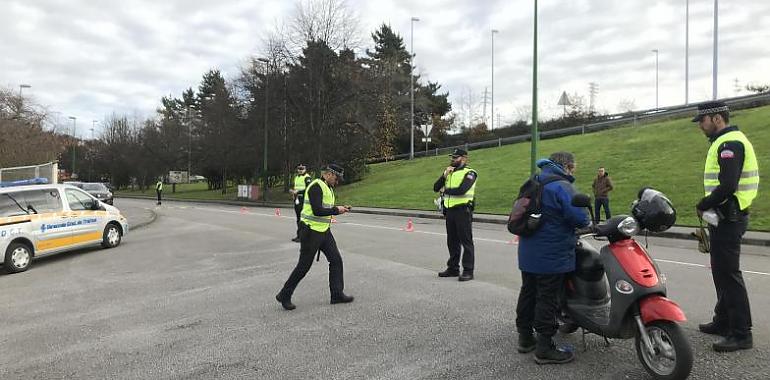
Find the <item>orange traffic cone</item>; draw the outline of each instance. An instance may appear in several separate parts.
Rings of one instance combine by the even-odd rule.
[[[281,213],[280,208],[275,208],[275,216],[281,216]]]
[[[240,212],[242,214],[246,214],[248,212],[246,208],[247,207],[241,207]]]
[[[409,218],[407,222],[406,228],[404,229],[403,230],[407,232],[413,232],[414,230],[413,222],[411,218]]]

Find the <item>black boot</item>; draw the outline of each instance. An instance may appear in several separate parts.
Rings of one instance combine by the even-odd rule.
[[[733,335],[725,337],[719,341],[713,344],[714,351],[719,352],[731,352],[741,350],[749,349],[753,348],[753,338],[750,332],[747,336],[737,336]]]
[[[532,332],[528,333],[519,333],[518,338],[518,345],[517,349],[520,354],[528,353],[534,351],[536,348],[536,340]]]
[[[729,330],[726,326],[712,322],[707,323],[703,324],[699,324],[698,328],[700,332],[713,335],[717,335],[725,337],[729,335]]]
[[[458,280],[462,282],[464,281],[468,281],[473,280],[474,276],[473,277],[473,272],[464,271],[459,277]]]
[[[449,268],[442,272],[440,272],[438,273],[438,277],[458,277],[459,275],[459,270],[454,269],[456,270],[450,269]]]
[[[575,356],[574,353],[559,349],[558,350],[554,344],[551,336],[538,335],[535,354],[535,362],[538,364],[561,364],[568,363],[574,360]]]
[[[330,303],[333,304],[348,303],[353,302],[354,298],[353,296],[348,296],[343,293],[341,294],[336,296],[332,296],[331,299]]]
[[[285,295],[282,290],[275,297],[278,302],[281,303],[282,307],[287,310],[293,310],[297,307],[291,302],[291,297]]]

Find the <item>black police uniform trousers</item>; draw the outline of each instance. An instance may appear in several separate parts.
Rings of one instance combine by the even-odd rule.
[[[160,205],[161,203],[161,197],[162,191],[157,189],[156,188],[157,200],[157,204]]]
[[[712,272],[717,298],[713,321],[717,325],[729,328],[730,334],[737,337],[744,337],[750,333],[752,325],[750,307],[747,291],[740,267],[740,248],[741,239],[748,226],[748,215],[740,214],[736,221],[720,220],[717,227],[709,226],[711,248],[710,251]]]
[[[464,271],[469,273],[473,273],[474,267],[474,246],[472,232],[472,224],[473,212],[469,206],[464,205],[446,209],[445,217],[447,236],[447,244],[450,258],[447,262],[447,269],[454,271],[459,271],[462,248],[462,263]]]
[[[294,209],[296,217],[297,233],[297,237],[301,236],[300,235],[301,221],[301,212],[304,205],[304,195],[297,194],[294,204]]]
[[[342,296],[344,287],[343,272],[343,262],[335,240],[330,229],[325,232],[318,232],[311,229],[305,223],[301,223],[300,236],[300,251],[299,260],[296,266],[285,283],[280,293],[284,296],[291,297],[298,284],[305,276],[310,269],[319,249],[325,256],[329,264],[329,286],[331,293],[331,297],[334,298]]]
[[[558,327],[556,318],[564,288],[565,274],[539,274],[521,271],[522,284],[517,305],[517,314],[516,321],[517,331],[521,334],[532,334],[533,328],[539,335],[551,337],[556,334]]]

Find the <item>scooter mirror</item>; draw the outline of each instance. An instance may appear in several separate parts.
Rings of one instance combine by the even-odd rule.
[[[591,203],[591,201],[590,196],[589,196],[585,194],[575,194],[572,199],[571,204],[572,206],[579,207],[589,207]]]

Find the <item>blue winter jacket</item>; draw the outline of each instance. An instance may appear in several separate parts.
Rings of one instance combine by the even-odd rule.
[[[575,270],[575,253],[576,237],[574,232],[575,228],[588,226],[590,220],[584,209],[572,206],[571,201],[573,196],[576,192],[573,186],[574,177],[565,173],[561,166],[549,160],[538,160],[537,165],[542,169],[538,177],[541,181],[556,176],[565,179],[551,182],[545,185],[542,196],[542,205],[543,217],[540,227],[532,236],[520,238],[518,253],[519,270],[537,274],[550,274],[567,273]]]

